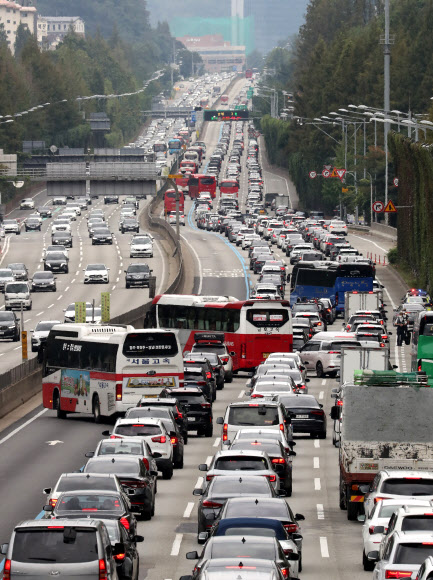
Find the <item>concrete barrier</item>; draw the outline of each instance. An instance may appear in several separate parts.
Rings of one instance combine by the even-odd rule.
[[[397,243],[397,228],[380,223],[372,223],[370,227],[370,231],[375,234],[391,239]]]

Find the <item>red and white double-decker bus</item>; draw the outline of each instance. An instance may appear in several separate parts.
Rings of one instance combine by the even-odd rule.
[[[273,352],[292,352],[292,338],[293,340],[291,310],[288,301],[260,300],[250,300],[240,301],[230,296],[207,296],[163,294],[155,297],[145,322],[145,326],[163,329],[177,329],[179,341],[184,352],[189,351],[194,343],[194,333],[198,331],[211,331],[224,332],[226,346],[232,354],[234,371],[250,371],[265,360]]]

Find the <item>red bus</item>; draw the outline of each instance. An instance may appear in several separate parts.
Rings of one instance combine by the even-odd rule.
[[[145,321],[145,327],[153,327],[163,329],[177,329],[179,341],[184,352],[190,351],[195,341],[194,333],[198,331],[224,332],[226,346],[232,355],[234,372],[252,370],[265,360],[272,352],[292,352],[293,334],[290,304],[288,301],[252,300],[240,301],[233,297],[225,296],[207,296],[163,294],[155,297]]]
[[[224,94],[225,95],[222,95],[220,100],[221,104],[225,104],[224,105],[228,104],[229,100],[229,99],[228,95]]]
[[[247,69],[245,73],[245,78],[252,78],[253,74],[253,73],[252,69]]]
[[[175,189],[169,189],[165,191],[164,200],[164,207],[165,213],[170,213],[168,212],[176,211],[176,194]],[[184,209],[185,197],[183,191],[179,191],[179,208],[180,212],[184,213]]]
[[[191,174],[188,184],[189,194],[192,199],[197,198],[200,192],[210,192],[213,199],[216,197],[216,189],[217,185],[215,176],[208,175],[202,174]]]
[[[219,187],[220,191],[221,194],[226,193],[234,194],[238,197],[239,187],[239,182],[235,179],[223,179],[220,183]]]
[[[189,171],[191,173],[197,173],[198,169],[198,164],[195,162],[191,160],[184,160],[186,159],[182,160],[179,167],[179,171],[182,173],[185,173],[185,171]]]

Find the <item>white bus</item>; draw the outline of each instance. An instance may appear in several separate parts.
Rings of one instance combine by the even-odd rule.
[[[58,418],[65,418],[68,413],[92,413],[96,422],[101,422],[101,416],[108,416],[126,411],[129,407],[134,406],[143,395],[157,397],[164,387],[182,386],[184,377],[182,352],[176,332],[171,331],[142,329],[138,330],[131,326],[82,324],[66,324],[57,324],[52,328],[48,337],[44,354],[43,377],[43,407],[51,409],[56,409]]]

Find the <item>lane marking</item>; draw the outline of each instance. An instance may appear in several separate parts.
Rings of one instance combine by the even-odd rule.
[[[176,534],[175,539],[173,543],[170,555],[173,556],[177,556],[179,555],[181,543],[183,538],[183,534]]]
[[[15,435],[18,433],[37,419],[48,411],[48,409],[44,408],[43,410],[38,413],[33,417],[14,430],[6,436],[4,438],[0,439],[0,445],[1,445],[10,439]]]
[[[59,295],[57,299],[58,300],[62,299],[63,297],[63,295]]]
[[[203,487],[204,479],[203,477],[199,477],[194,488],[195,489],[201,488]]]
[[[48,309],[52,308],[54,305],[55,304],[52,304],[48,306]]]
[[[213,447],[217,447],[219,446],[221,441],[221,437],[217,437],[215,440],[214,445],[213,443]]]
[[[318,504],[316,505],[317,511],[317,518],[320,520],[324,520],[325,518],[324,509],[323,504]]]
[[[245,395],[245,390],[241,390],[238,396],[239,399],[244,397]]]
[[[316,448],[320,448],[320,440],[316,439],[314,441],[314,447]]]
[[[321,383],[322,385],[326,385],[326,379],[323,379]]]
[[[183,235],[181,233],[181,237],[183,240],[191,250],[195,256],[198,265],[199,275],[199,284],[198,288],[197,293],[199,296],[202,292],[203,280],[203,274],[201,261],[195,249]]]
[[[323,399],[324,397],[324,391],[320,391],[319,395],[319,399]]]
[[[314,481],[315,490],[318,491],[322,490],[321,489],[321,482],[320,478],[315,478]]]
[[[208,466],[209,467],[213,458],[213,456],[209,456],[207,457],[205,462]]]
[[[322,558],[329,558],[329,553],[327,539],[326,537],[320,537],[320,546]]]
[[[381,250],[387,253],[389,251],[379,245],[375,242],[366,238],[350,233],[349,235],[354,237],[365,241],[374,245]]]
[[[314,457],[313,460],[313,465],[314,469],[319,469],[320,467],[319,457]]]
[[[191,515],[191,513],[195,505],[194,502],[188,502],[188,503],[183,515],[184,518],[189,518]]]

